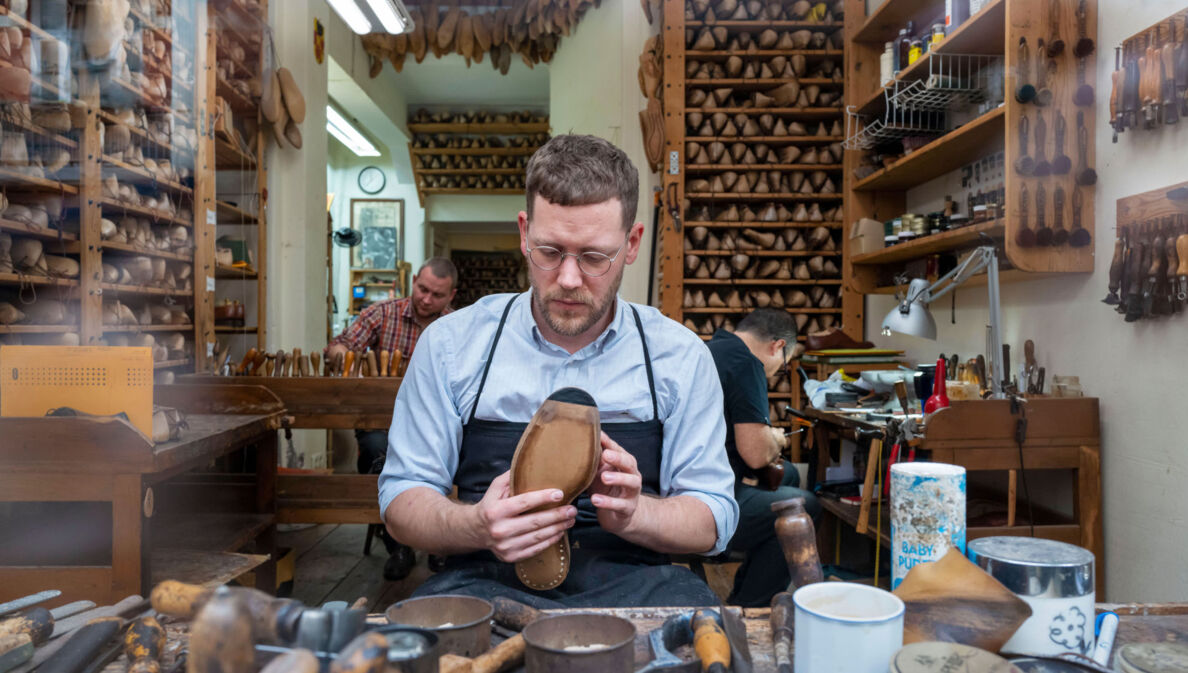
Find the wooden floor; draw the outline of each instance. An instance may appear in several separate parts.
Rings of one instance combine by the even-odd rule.
[[[398,582],[386,582],[382,576],[382,569],[388,555],[379,538],[373,540],[370,556],[363,556],[363,550],[367,527],[360,524],[323,524],[278,532],[278,548],[293,548],[295,557],[294,584],[291,597],[313,607],[335,599],[350,602],[366,596],[370,612],[382,612],[388,606],[409,596],[430,574],[425,553],[417,552],[417,564],[408,578]],[[709,585],[724,599],[729,594],[737,564],[705,565]]]

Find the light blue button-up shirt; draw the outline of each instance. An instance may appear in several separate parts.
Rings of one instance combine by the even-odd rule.
[[[473,305],[437,319],[421,335],[395,402],[385,467],[379,479],[379,502],[382,513],[399,494],[418,485],[449,494],[458,465],[463,428],[474,405],[484,367],[502,312],[513,295],[502,294],[485,297]],[[588,391],[598,403],[602,423],[649,421],[654,416],[639,333],[627,302],[617,297],[614,317],[606,330],[587,346],[573,354],[543,339],[531,311],[529,292],[517,295],[496,349],[477,411],[478,419],[527,423],[551,392],[570,385]],[[723,552],[737,525],[739,510],[733,494],[735,480],[724,449],[723,393],[711,355],[699,336],[650,307],[637,305],[652,362],[659,413],[664,428],[660,478],[660,496],[690,495],[707,504],[714,517],[718,541],[708,555]]]

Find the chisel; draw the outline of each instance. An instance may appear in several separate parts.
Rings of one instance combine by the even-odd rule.
[[[390,353],[386,350],[381,350],[379,354],[379,365],[380,369],[379,374],[380,377],[385,377],[389,376]]]
[[[775,662],[777,673],[792,673],[793,669],[792,651],[794,640],[794,634],[793,630],[795,609],[791,592],[779,592],[772,598],[770,618]]]
[[[1109,268],[1108,276],[1109,280],[1107,297],[1101,301],[1109,305],[1117,305],[1121,302],[1118,292],[1121,286],[1125,253],[1125,243],[1122,238],[1118,238],[1115,242],[1113,256]]]
[[[6,618],[0,621],[0,636],[27,634],[35,645],[40,645],[49,639],[54,629],[54,619],[49,610],[40,606],[36,606]]]
[[[34,654],[34,644],[30,636],[24,633],[0,635],[0,673],[4,673],[27,662]]]
[[[253,347],[248,350],[243,359],[235,371],[236,375],[244,375],[247,368],[254,360],[257,353],[257,349]]]
[[[97,607],[95,603],[89,600],[80,600],[51,609],[50,612],[55,621],[66,618]]]
[[[156,618],[152,616],[139,617],[133,622],[125,633],[122,649],[128,660],[128,673],[161,673],[161,656],[165,646],[166,636],[165,631]]]
[[[1135,322],[1142,316],[1141,293],[1142,277],[1144,270],[1150,263],[1150,255],[1147,251],[1148,247],[1144,241],[1140,239],[1132,244],[1130,254],[1127,261],[1127,275],[1129,282],[1129,289],[1125,304],[1125,322]]]
[[[5,603],[0,603],[0,616],[55,598],[61,595],[61,591],[57,590],[46,590],[27,596],[22,597]]]
[[[125,623],[123,619],[117,616],[95,618],[72,634],[61,648],[38,667],[39,673],[80,673],[116,635]]]
[[[291,375],[294,377],[299,377],[304,375],[301,370],[301,365],[302,349],[298,348],[294,348],[291,355],[292,363],[292,370]]]
[[[366,356],[368,371],[368,375],[374,377],[379,375],[379,368],[378,368],[376,352],[373,350],[369,349]]]
[[[320,376],[321,366],[321,355],[315,350],[310,353],[309,357],[311,364],[310,376],[316,377]]]
[[[391,362],[389,366],[389,375],[393,377],[397,377],[401,375],[400,370],[403,360],[403,355],[400,349],[392,351],[391,358]]]
[[[731,660],[729,643],[724,630],[712,611],[701,609],[694,613],[692,624],[694,635],[694,649],[701,663],[703,673],[726,673],[729,669]]]

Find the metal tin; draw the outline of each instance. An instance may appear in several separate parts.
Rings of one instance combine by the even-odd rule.
[[[439,668],[438,663],[441,653],[438,636],[430,630],[396,625],[390,625],[371,629],[385,636],[389,643],[387,673],[438,673]]]
[[[1081,547],[1057,541],[1037,538],[1010,536],[983,537],[968,543],[968,557],[1015,594],[1025,597],[1060,598],[1078,597],[1092,594],[1095,588],[1094,555]]]
[[[1124,646],[1118,652],[1115,663],[1118,664],[1123,673],[1188,673],[1188,646],[1172,643],[1137,643]]]
[[[390,606],[385,614],[390,624],[415,627],[432,631],[438,636],[440,654],[452,654],[472,658],[487,651],[491,644],[491,622],[494,612],[493,605],[489,602],[475,597],[460,595],[437,595],[410,599],[398,602]]]
[[[526,627],[522,632],[525,642],[525,673],[550,673],[554,671],[567,671],[573,673],[631,673],[634,669],[634,644],[636,629],[632,621],[609,615],[577,613],[539,619]]]
[[[960,670],[964,673],[1022,673],[1012,663],[992,653],[973,647],[956,643],[930,641],[913,643],[905,646],[897,652],[891,662],[890,673],[943,673]]]
[[[1003,647],[1002,652],[1046,656],[1056,656],[1068,652],[1089,656],[1094,646],[1094,557],[1092,553],[1077,546],[1051,540],[1010,536],[997,536],[977,539],[968,544],[968,556],[972,561],[1021,598],[1031,607],[1032,613]]]

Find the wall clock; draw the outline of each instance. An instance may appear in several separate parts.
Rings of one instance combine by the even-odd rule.
[[[369,166],[362,169],[359,174],[357,181],[360,189],[367,194],[376,194],[383,190],[386,184],[386,176],[383,170],[376,166]]]

